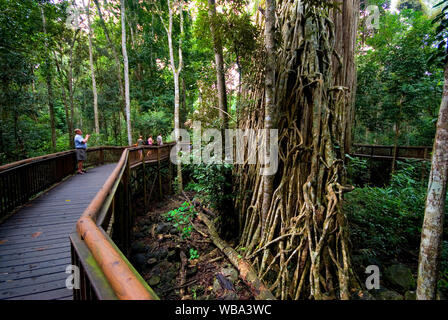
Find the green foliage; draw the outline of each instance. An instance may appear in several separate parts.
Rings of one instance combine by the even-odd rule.
[[[355,141],[363,143],[386,144],[392,145],[396,142],[396,130],[398,127],[398,145],[431,145],[435,134],[435,128],[434,121],[437,117],[443,86],[443,72],[438,64],[430,59],[437,50],[435,46],[436,40],[435,29],[430,20],[422,11],[405,10],[396,15],[385,11],[381,16],[380,29],[371,34],[360,37],[359,48],[362,54],[358,55],[358,87],[356,99],[356,116]]]
[[[194,165],[192,164],[187,166],[186,171],[188,171],[193,181],[188,184],[185,189],[198,192],[210,207],[219,211],[224,210],[228,205],[228,204],[233,202],[232,185],[231,178],[233,165],[229,164],[204,164]]]
[[[356,157],[352,157],[347,154],[346,157],[348,160],[348,164],[346,168],[349,181],[348,182],[352,185],[363,185],[368,182],[369,177],[368,160]]]
[[[393,176],[389,186],[383,188],[375,187],[368,187],[358,188],[346,195],[344,209],[348,217],[350,225],[351,241],[353,245],[353,251],[355,255],[360,255],[367,259],[373,258],[377,261],[388,262],[395,260],[417,264],[426,197],[427,181],[420,182],[420,167],[413,164],[399,162],[399,168]],[[438,288],[448,290],[448,241],[444,241],[441,263],[441,276]]]
[[[184,202],[180,207],[169,212],[165,214],[166,220],[172,222],[173,224],[181,234],[182,238],[185,239],[191,236],[191,232],[193,228],[191,224],[191,221],[197,214],[192,205],[188,202]]]
[[[406,252],[410,247],[414,249],[418,248],[425,204],[426,186],[418,180],[419,170],[411,165],[402,164],[402,168],[393,175],[390,185],[384,188],[372,187],[357,188],[346,196],[345,208],[352,226],[351,231],[353,242],[357,244],[357,249],[371,249],[378,255],[383,257],[394,258]]]
[[[197,259],[199,258],[199,254],[197,249],[191,248],[190,247],[189,253],[190,257],[188,258],[191,260]]]

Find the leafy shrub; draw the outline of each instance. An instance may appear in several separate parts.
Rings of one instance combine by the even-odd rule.
[[[194,249],[195,248],[190,248],[189,252],[190,256],[189,260],[190,259],[191,260],[198,259],[199,257],[199,255],[198,250]]]
[[[383,188],[375,187],[369,187],[357,188],[346,196],[344,208],[349,220],[351,237],[354,254],[369,259],[374,258],[378,260],[388,262],[395,260],[406,262],[412,261],[415,265],[418,259],[420,240],[424,214],[427,188],[427,181],[420,182],[420,167],[410,161],[406,163],[399,163],[399,169],[392,176],[389,186]],[[448,242],[444,241],[441,259],[439,289],[448,294]]]
[[[191,221],[197,214],[192,205],[188,202],[184,202],[180,207],[169,212],[165,214],[166,220],[168,221],[172,221],[174,226],[181,234],[183,239],[190,237],[192,229]]]
[[[417,168],[412,165],[401,164],[401,168],[392,176],[389,186],[383,188],[375,187],[369,187],[357,188],[346,196],[345,208],[351,225],[351,235],[357,249],[372,249],[379,255],[390,258],[402,254],[410,249],[414,251],[418,249],[425,205],[426,185],[417,180],[418,172]]]

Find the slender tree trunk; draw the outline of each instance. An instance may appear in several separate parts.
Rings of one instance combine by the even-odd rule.
[[[270,137],[269,130],[276,128],[276,120],[275,89],[276,52],[275,51],[276,44],[275,43],[275,10],[276,12],[275,0],[266,0],[265,38],[266,53],[267,55],[265,77],[265,115],[264,126],[267,131],[266,138],[266,151],[270,145]],[[265,175],[263,178],[263,188],[262,219],[261,230],[264,230],[266,218],[267,217],[272,197],[274,175]]]
[[[219,113],[222,124],[222,128],[228,128],[227,102],[227,98],[226,89],[224,68],[223,55],[222,42],[218,32],[217,31],[215,26],[216,20],[216,7],[215,0],[208,0],[209,8],[208,12],[210,20],[210,29],[213,39],[216,69],[218,94]]]
[[[91,73],[93,97],[94,115],[95,132],[98,136],[100,132],[99,128],[98,109],[98,100],[96,82],[95,76],[93,56],[92,35],[92,31],[90,17],[90,4],[91,4],[90,0],[88,0],[87,9],[87,20],[88,24],[89,52],[89,57]]]
[[[183,66],[182,41],[183,34],[184,30],[183,23],[183,11],[182,0],[180,2],[180,29],[181,35],[179,38],[179,44],[178,53],[179,59],[178,66],[176,67],[174,55],[174,51],[172,38],[173,28],[173,10],[171,4],[171,0],[168,0],[169,20],[167,27],[161,16],[160,18],[168,36],[168,41],[170,57],[170,66],[172,70],[174,79],[175,94],[174,109],[174,127],[176,143],[176,150],[178,154],[180,152],[179,139],[180,131],[179,133],[180,125],[179,117],[180,99],[180,89],[179,76]],[[178,192],[183,191],[182,170],[180,160],[177,165],[177,172]]]
[[[74,37],[69,49],[69,57],[68,80],[69,93],[70,111],[69,130],[70,140],[70,144],[71,148],[74,148],[74,139],[73,141],[74,133],[74,119],[75,115],[74,96],[73,73],[73,52],[74,48],[77,38],[78,32],[79,34],[79,30],[78,28],[75,32]]]
[[[122,75],[121,74],[121,65],[118,53],[110,37],[109,32],[105,23],[98,0],[94,0],[95,3],[97,8],[98,13],[100,20],[100,24],[102,27],[109,47],[112,52],[113,57],[114,57],[117,74],[118,81],[120,94],[121,98],[121,110],[124,116],[125,114],[125,100],[126,100],[125,96],[125,92]]]
[[[126,34],[125,11],[125,0],[121,0],[121,7],[122,29],[122,46],[124,66],[125,90],[126,113],[127,133],[128,141],[128,145],[132,145],[132,137],[131,124],[130,101],[129,75],[129,69],[127,52],[126,45]]]
[[[417,292],[417,300],[434,300],[436,297],[439,263],[442,245],[443,226],[447,188],[448,168],[448,63],[445,67],[443,96],[439,112],[436,135],[433,149],[432,164],[429,180],[424,219],[422,230],[421,239],[418,271]]]
[[[185,124],[187,117],[186,97],[186,87],[184,78],[182,76],[182,111],[180,117],[180,122],[181,120],[180,126],[181,128],[185,128]]]
[[[64,80],[62,69],[62,65],[58,62],[56,55],[55,54],[55,59],[57,70],[59,75],[59,79],[61,88],[62,95],[62,99],[64,106],[65,116],[68,134],[69,139],[68,144],[70,146],[73,137],[72,136],[73,129],[70,127],[70,123],[69,108],[68,106],[66,90]],[[62,60],[61,58],[61,62],[62,64]]]
[[[55,124],[54,101],[52,83],[51,66],[50,59],[50,55],[48,47],[48,42],[49,41],[45,40],[46,46],[46,53],[47,55],[45,65],[46,82],[47,90],[48,102],[50,118],[51,132],[51,149],[54,153],[56,149],[56,139]],[[43,29],[45,35],[47,38],[46,21],[44,11],[42,6],[41,9],[41,13],[42,17]]]

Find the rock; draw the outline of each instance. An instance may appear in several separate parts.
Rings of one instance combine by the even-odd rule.
[[[157,261],[157,259],[155,258],[150,258],[146,261],[147,265],[148,265],[150,266],[155,264]]]
[[[148,284],[151,286],[155,286],[159,284],[160,282],[160,277],[156,275],[153,276],[149,279]]]
[[[436,295],[436,300],[448,300],[446,295],[442,292],[439,290]]]
[[[167,260],[172,262],[176,261],[178,257],[176,253],[176,250],[169,250],[167,256]]]
[[[156,228],[156,233],[158,234],[162,234],[166,233],[170,230],[171,226],[171,224],[167,223],[159,223]]]
[[[406,291],[405,294],[405,300],[416,300],[416,292],[414,291]]]
[[[133,260],[135,266],[138,270],[142,270],[145,267],[146,263],[146,258],[144,254],[140,253],[139,253],[135,255],[132,260]]]
[[[136,241],[131,245],[131,249],[133,253],[144,253],[146,250],[146,245],[141,241]]]
[[[176,227],[172,227],[169,231],[170,234],[177,234],[178,233],[178,229]]]
[[[353,300],[376,300],[374,296],[368,291],[366,290],[361,290],[363,291],[359,291],[354,297]]]
[[[387,268],[384,274],[385,278],[389,283],[402,289],[405,291],[411,290],[415,288],[415,281],[411,271],[409,268],[401,264],[397,264],[391,266]]]
[[[237,281],[238,277],[238,271],[231,267],[226,267],[221,269],[221,273],[230,281],[233,283],[234,283]]]
[[[379,291],[377,295],[378,300],[403,300],[403,296],[394,291],[388,290],[384,289],[386,290]]]
[[[238,300],[239,298],[238,294],[235,293],[237,292],[231,291],[227,291],[222,297],[223,300]]]
[[[198,271],[198,267],[196,265],[188,268],[187,267],[186,276],[189,277],[194,276],[197,272]]]
[[[219,281],[217,281],[219,280],[215,278],[213,284],[213,292],[216,294],[220,289],[221,291],[221,286]]]
[[[159,250],[155,252],[154,251],[154,255],[159,261],[165,259],[167,256],[168,255],[168,251],[165,249],[161,249]]]
[[[141,232],[137,233],[134,234],[135,239],[140,239],[145,237],[145,234]]]

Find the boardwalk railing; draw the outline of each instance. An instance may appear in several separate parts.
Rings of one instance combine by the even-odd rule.
[[[88,207],[77,222],[77,232],[70,235],[72,255],[72,263],[75,267],[75,282],[77,275],[76,270],[79,270],[80,288],[74,290],[74,300],[109,299],[153,300],[159,298],[129,262],[126,257],[130,248],[131,232],[138,206],[146,209],[148,200],[154,199],[155,194],[161,196],[171,190],[171,163],[169,159],[171,149],[174,144],[168,144],[161,147],[147,147],[129,148],[124,150],[114,170]]]
[[[368,158],[382,160],[393,160],[394,158],[397,160],[413,159],[424,160],[431,160],[432,147],[426,146],[399,146],[395,148],[394,146],[372,145],[354,144],[351,152],[352,156]]]
[[[20,206],[26,203],[32,198],[70,175],[74,173],[76,165],[76,155],[74,150],[66,151],[28,159],[1,166],[0,167],[0,221]],[[98,165],[109,162],[116,162],[123,151],[124,147],[106,147],[97,147],[88,149],[88,159],[85,165]]]

